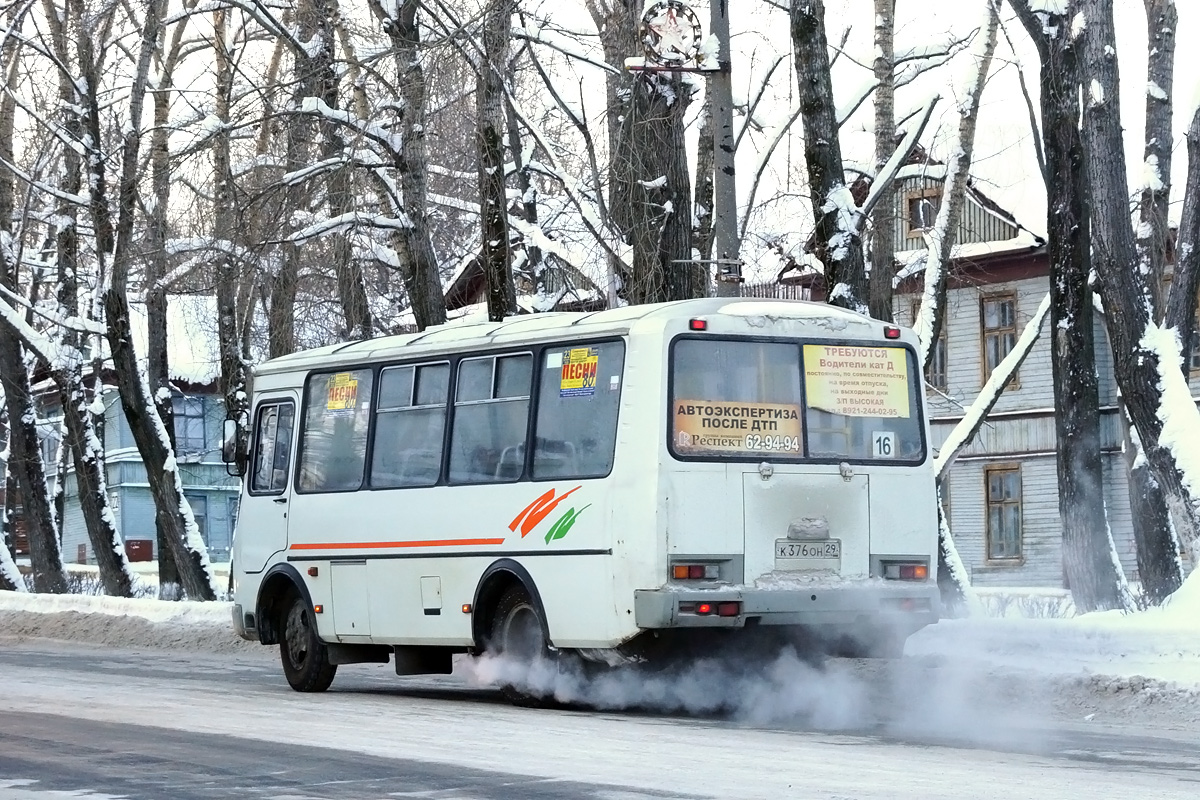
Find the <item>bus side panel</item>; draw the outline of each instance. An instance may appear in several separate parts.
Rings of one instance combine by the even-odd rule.
[[[697,560],[687,558],[699,556],[702,563],[717,558],[729,559],[721,564],[721,579],[735,584],[745,581],[743,555],[745,549],[741,481],[742,464],[732,465],[727,463],[669,462],[663,478],[668,560],[685,562]],[[669,564],[664,564],[653,585],[661,585],[670,579]]]
[[[922,467],[881,469],[873,471],[870,478],[871,496],[871,551],[874,556],[923,556],[929,559],[930,576],[936,575],[938,539],[936,500],[936,490],[931,471],[927,465]]]

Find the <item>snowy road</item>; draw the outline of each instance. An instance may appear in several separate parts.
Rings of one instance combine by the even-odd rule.
[[[660,714],[510,708],[491,690],[471,688],[457,678],[400,680],[377,664],[342,669],[331,693],[303,696],[287,690],[270,652],[230,655],[118,650],[94,646],[0,640],[0,800],[40,800],[75,791],[80,798],[120,797],[142,800],[244,797],[278,798],[423,797],[460,800],[516,798],[784,798],[1195,797],[1200,777],[1200,753],[1194,731],[1144,730],[1000,717],[980,706],[952,714],[931,712],[906,724],[878,704],[898,703],[896,676],[880,672],[859,678],[881,684],[873,700],[878,713],[854,730],[835,733],[804,730],[802,720],[763,722]]]

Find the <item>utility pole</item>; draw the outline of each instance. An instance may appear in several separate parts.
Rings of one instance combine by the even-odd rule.
[[[731,53],[728,10],[729,0],[711,0],[710,32],[716,38],[718,46],[718,68],[708,74],[708,89],[712,94],[714,150],[714,205],[713,214],[714,258],[716,265],[716,293],[718,297],[735,297],[740,295],[741,274],[740,245],[738,237],[731,67]]]

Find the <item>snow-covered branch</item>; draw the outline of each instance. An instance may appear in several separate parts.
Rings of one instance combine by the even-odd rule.
[[[1031,351],[1040,335],[1042,327],[1051,307],[1051,299],[1049,292],[1043,299],[1034,315],[1025,326],[1021,335],[1010,351],[994,369],[975,400],[949,434],[934,461],[935,472],[939,480],[946,475],[957,456],[975,434],[999,399],[1000,395]]]

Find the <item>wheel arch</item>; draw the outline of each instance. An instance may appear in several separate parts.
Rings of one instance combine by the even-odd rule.
[[[499,601],[506,591],[514,586],[520,586],[525,590],[538,612],[546,642],[552,644],[547,617],[540,594],[532,577],[524,566],[512,559],[500,559],[489,566],[481,576],[476,589],[472,606],[472,634],[475,652],[484,650],[486,636],[491,627]]]
[[[271,567],[264,576],[260,586],[256,602],[255,621],[260,643],[267,645],[277,644],[280,640],[280,633],[277,627],[281,601],[294,590],[311,607],[312,599],[309,590],[297,569],[289,563],[280,563]]]

